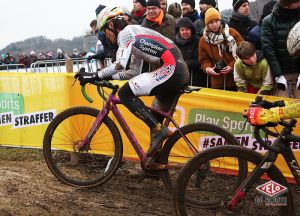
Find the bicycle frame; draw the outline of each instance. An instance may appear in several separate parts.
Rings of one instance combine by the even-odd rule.
[[[263,159],[254,169],[250,175],[246,178],[235,192],[233,197],[227,205],[231,209],[235,208],[239,201],[240,201],[245,197],[247,192],[251,189],[252,185],[256,182],[256,180],[263,176],[264,173],[273,166],[278,156],[278,154],[282,154],[291,172],[295,179],[296,183],[300,186],[300,168],[291,147],[289,143],[292,141],[300,142],[300,136],[293,135],[291,133],[297,121],[293,119],[288,123],[281,122],[285,126],[282,130],[280,134],[271,146],[275,151],[268,150]]]
[[[139,143],[120,111],[117,107],[118,104],[122,104],[119,98],[115,97],[117,90],[113,90],[105,102],[103,108],[99,113],[96,119],[88,133],[79,147],[79,150],[82,150],[86,148],[92,139],[94,135],[103,122],[103,119],[109,114],[110,110],[116,118],[131,143],[137,154],[142,163],[146,164],[147,159],[151,158],[158,152],[154,151],[152,155],[148,156],[146,154]],[[163,125],[168,126],[171,121],[176,128],[181,134],[183,138],[187,143],[188,145],[193,146],[190,142],[185,135],[182,134],[176,121],[172,117],[176,109],[176,105],[179,98],[182,92],[178,92],[178,93],[173,102],[169,111],[168,112],[164,112],[152,107],[147,106],[148,109],[155,112],[160,114],[166,118]]]

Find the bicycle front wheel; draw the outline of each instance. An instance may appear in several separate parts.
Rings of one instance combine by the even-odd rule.
[[[195,156],[202,149],[211,147],[219,145],[240,145],[234,135],[223,129],[215,125],[206,123],[195,123],[186,125],[180,128],[181,134],[177,129],[172,135],[166,142],[161,152],[160,157],[160,164],[167,165],[168,167],[161,171],[161,176],[164,184],[168,192],[173,193],[176,181],[179,174],[185,163]],[[242,172],[239,173],[240,181],[245,177],[247,171],[245,166]],[[184,139],[183,135],[188,139],[189,143]],[[244,165],[241,162],[240,166]]]
[[[263,158],[262,155],[252,150],[239,146],[220,146],[206,150],[200,153],[187,163],[180,174],[177,180],[175,194],[175,207],[177,215],[183,216],[206,215],[210,216],[221,215],[262,215],[267,216],[274,215],[294,215],[292,196],[290,190],[277,196],[270,197],[260,192],[257,188],[262,188],[262,185],[266,183],[271,179],[278,184],[288,187],[285,178],[275,165],[272,165],[262,178],[256,180],[244,197],[233,210],[226,206],[233,196],[235,191],[238,180],[236,175],[239,171],[238,160],[246,162],[249,173],[253,171],[254,167],[260,163]],[[200,177],[198,173],[199,169],[202,171]]]
[[[43,150],[45,160],[50,170],[54,175],[57,178],[64,183],[72,186],[91,187],[97,186],[109,180],[117,170],[122,159],[123,150],[121,137],[118,129],[114,123],[109,117],[105,117],[101,125],[98,129],[87,147],[83,150],[78,151],[78,147],[82,142],[89,132],[99,112],[99,110],[87,107],[75,107],[66,110],[56,116],[49,125],[44,135]]]

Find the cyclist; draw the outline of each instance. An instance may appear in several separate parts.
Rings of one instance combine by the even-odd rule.
[[[104,7],[98,15],[97,28],[104,33],[109,40],[115,44],[118,43],[118,47],[116,61],[109,66],[95,73],[87,73],[82,70],[74,76],[79,79],[81,85],[104,79],[130,80],[120,88],[118,95],[121,101],[133,114],[145,122],[150,129],[151,135],[150,147],[147,152],[148,156],[158,147],[164,139],[170,135],[170,130],[161,124],[163,119],[154,116],[146,107],[139,96],[155,96],[152,107],[153,106],[165,111],[169,109],[177,90],[182,88],[188,85],[189,77],[188,67],[184,61],[180,51],[171,40],[165,37],[156,31],[136,25],[127,25],[124,19],[124,14],[123,10],[117,7],[113,8],[108,7]],[[141,73],[143,61],[145,61],[158,66],[155,71]],[[131,54],[130,70],[125,69]]]
[[[251,106],[246,110],[244,115],[248,118],[248,122],[253,126],[260,125],[264,125],[270,123],[278,123],[281,119],[300,118],[300,100],[295,100],[291,101],[285,101],[285,107],[277,107],[268,109],[264,109],[258,106]],[[298,56],[300,62],[300,21],[290,30],[287,40],[287,48],[290,54],[291,55]],[[300,90],[300,75],[299,73],[296,88]]]

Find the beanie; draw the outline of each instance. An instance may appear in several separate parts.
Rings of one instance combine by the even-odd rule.
[[[279,0],[279,4],[283,7],[284,7],[291,4],[300,1],[298,0]]]
[[[215,20],[221,20],[221,16],[218,10],[214,8],[209,8],[205,13],[205,25],[207,25],[210,21]]]
[[[202,4],[213,5],[211,6],[216,7],[216,1],[214,0],[200,0],[199,4]]]
[[[146,0],[135,0],[138,2],[144,7],[146,7]]]
[[[190,18],[186,17],[184,17],[180,19],[176,25],[176,32],[178,32],[180,28],[184,27],[187,28],[191,29],[193,33],[195,31],[194,28],[193,24]]]
[[[96,8],[95,12],[97,17],[98,15],[102,10],[102,9],[106,7],[107,6],[101,5],[100,5]]]
[[[246,2],[250,3],[249,2],[248,0],[233,0],[233,3],[232,3],[234,11],[237,11],[240,7],[240,6]]]
[[[155,6],[160,8],[160,1],[158,0],[148,0],[147,2],[147,6]]]
[[[180,4],[176,3],[178,2],[174,2],[170,4],[168,8],[168,13],[174,17],[174,18],[181,17],[181,15],[182,13]]]
[[[182,0],[181,3],[181,4],[185,3],[191,5],[192,8],[195,8],[195,0]]]

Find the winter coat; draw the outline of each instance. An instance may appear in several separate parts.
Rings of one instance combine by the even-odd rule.
[[[253,27],[257,25],[257,23],[249,18],[249,16],[243,16],[241,15],[237,12],[233,12],[228,23],[229,27],[233,28],[239,32],[246,41],[249,32]]]
[[[294,57],[290,56],[287,50],[287,38],[288,34],[292,28],[300,19],[300,10],[291,10],[285,9],[278,4],[274,6],[273,12],[263,20],[262,24],[261,35],[261,39],[262,49],[270,66],[271,72],[274,77],[278,77],[285,74],[295,73],[300,72],[300,61],[299,57]]]
[[[273,85],[273,80],[270,71],[269,66],[267,61],[264,57],[262,51],[257,51],[256,53],[257,59],[257,63],[254,65],[245,65],[241,59],[236,60],[234,67],[234,80],[235,80],[238,91],[247,92],[248,83],[256,89],[262,90],[266,90],[268,91],[272,89]]]
[[[178,46],[187,65],[190,73],[190,79],[191,77],[190,85],[206,87],[206,74],[204,74],[200,68],[200,66],[198,60],[198,54],[197,49],[199,42],[199,37],[195,34],[195,30],[192,23],[193,22],[187,23],[187,25],[180,26],[184,18],[178,21],[176,28],[176,39],[175,44]],[[192,37],[187,40],[182,39],[180,36],[179,30],[181,27],[185,27],[190,28],[192,32]]]
[[[175,42],[175,22],[174,17],[168,14],[165,14],[162,21],[162,25],[160,27],[159,24],[149,20],[146,17],[143,21],[141,25],[143,27],[149,28],[160,33],[166,37],[170,39]]]
[[[201,19],[200,15],[199,15],[197,10],[193,10],[192,12],[187,14],[183,15],[183,17],[187,17],[191,19],[192,22],[194,22],[199,19]]]
[[[206,71],[206,68],[210,67],[214,67],[214,60],[217,61],[222,60],[228,65],[232,68],[234,68],[235,59],[234,58],[230,52],[228,51],[229,49],[228,45],[226,43],[226,50],[223,54],[223,57],[220,56],[219,51],[217,45],[210,44],[206,42],[204,37],[203,36],[200,40],[199,44],[198,53],[198,58],[199,64],[200,64],[203,71]],[[224,77],[225,76],[222,75],[218,76],[211,76],[211,87],[214,88],[223,89],[224,85]],[[229,34],[234,38],[237,44],[238,44],[243,41],[244,41],[242,37],[235,29],[231,28],[229,30]],[[226,87],[231,88],[235,87],[235,84],[233,78],[233,73],[230,73],[226,75]]]

